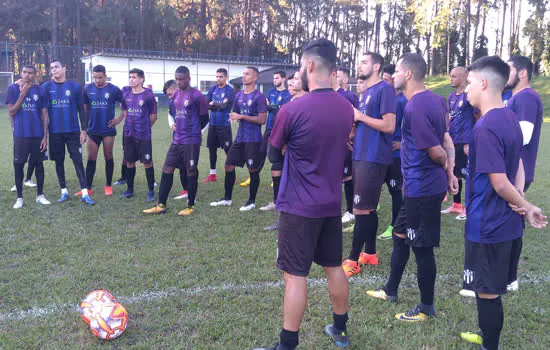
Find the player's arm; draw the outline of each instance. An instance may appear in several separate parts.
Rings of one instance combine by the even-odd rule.
[[[454,195],[458,193],[458,178],[454,175],[455,159],[455,150],[453,141],[448,132],[444,133],[443,147],[446,154],[447,159],[447,163],[446,170],[448,182],[448,190],[450,194]]]
[[[157,113],[151,113],[150,116],[150,127],[152,127],[154,125],[158,118]]]
[[[354,109],[354,119],[356,122],[360,121],[372,128],[384,133],[393,134],[395,127],[395,120],[396,116],[395,113],[387,113],[382,115],[382,119],[373,118],[364,114],[360,111],[358,109]]]
[[[43,126],[44,134],[43,138],[41,142],[40,149],[43,153],[47,148],[47,140],[49,135],[48,132],[48,124],[49,122],[48,113],[47,109],[43,108],[41,110],[41,117]]]
[[[283,162],[287,144],[288,144],[288,137],[290,133],[290,120],[289,116],[286,112],[286,109],[282,109],[275,121],[270,137],[269,136],[268,155],[269,161],[273,164],[279,163]]]
[[[523,197],[524,196],[525,180],[525,172],[523,162],[521,158],[520,157],[519,163],[518,170],[516,174],[514,185],[515,187],[522,196]]]
[[[150,117],[149,115],[150,121],[150,127],[152,127],[154,125],[158,118],[157,111],[157,102],[155,96],[152,94],[151,93],[151,98],[149,99]]]
[[[243,115],[235,113],[230,113],[230,119],[237,120],[243,120],[256,124],[264,125],[266,122],[267,118],[267,114],[268,113],[264,112],[263,113],[259,113],[258,116],[251,116]]]
[[[446,169],[447,165],[447,153],[446,153],[444,148],[440,145],[436,145],[427,149],[429,155],[431,160],[443,168]]]
[[[28,84],[25,84],[20,88],[20,92],[19,96],[15,102],[16,103],[8,104],[8,113],[11,118],[13,118],[21,108],[23,101],[27,93],[32,86],[32,83]],[[14,93],[15,92],[11,89],[10,93]],[[12,128],[13,126],[13,119],[12,121]]]
[[[200,94],[197,100],[199,113],[199,117],[200,127],[202,131],[208,124],[209,122],[208,106],[207,101],[204,96],[204,95]],[[228,99],[224,99],[225,102]]]

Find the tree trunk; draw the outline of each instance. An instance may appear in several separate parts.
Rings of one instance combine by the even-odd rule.
[[[499,51],[498,55],[502,57],[503,47],[504,32],[506,20],[506,16],[507,0],[503,0],[503,8],[502,25],[500,34]]]
[[[380,34],[382,11],[382,5],[378,3],[377,2],[375,9],[375,43],[374,48],[375,52],[379,52],[380,50]]]
[[[471,24],[470,26],[471,19],[471,15],[470,11],[471,7],[471,2],[472,1],[468,0],[466,2],[466,26],[465,35],[466,39],[465,48],[465,65],[468,66],[470,62],[470,32]]]
[[[474,53],[475,51],[475,44],[477,40],[478,36],[478,30],[480,22],[480,17],[481,7],[483,0],[478,0],[477,9],[476,8],[475,24],[473,40],[474,42]]]

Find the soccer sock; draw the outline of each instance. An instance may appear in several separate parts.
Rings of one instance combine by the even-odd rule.
[[[210,167],[211,171],[214,170],[214,175],[215,173],[216,166],[217,160],[217,148],[215,148],[211,147],[210,149],[209,147],[209,153]],[[212,172],[211,173],[212,175]]]
[[[35,163],[29,163],[27,169],[27,173],[25,181],[27,181],[31,180],[33,172],[34,172],[35,168]]]
[[[86,185],[86,176],[82,159],[78,159],[73,159],[73,163],[81,189],[87,188]]]
[[[392,218],[391,225],[393,226],[398,215],[398,214],[403,202],[403,195],[401,190],[390,190],[390,194],[392,198]]]
[[[417,264],[417,281],[419,289],[420,289],[421,303],[426,306],[433,306],[434,302],[434,293],[436,274],[436,265],[433,247],[412,247],[413,252],[414,252]]]
[[[216,175],[216,169],[210,169],[210,175]]]
[[[294,332],[293,331],[289,331],[283,328],[280,333],[280,344],[285,347],[289,349],[294,349],[298,346],[299,342],[299,333],[298,331]]]
[[[112,185],[112,181],[114,170],[114,160],[112,159],[106,159],[105,162],[106,162],[105,167],[106,181],[106,185],[110,187]]]
[[[170,173],[165,173],[163,172],[161,176],[161,181],[159,191],[159,204],[166,206],[167,200],[171,189],[173,184],[173,173],[169,174]]]
[[[254,202],[255,202],[256,198],[256,197],[260,183],[260,175],[259,171],[254,171],[256,172],[250,172],[250,177],[251,181],[250,182],[249,197],[249,201]]]
[[[345,314],[341,315],[339,315],[333,312],[334,327],[338,330],[341,331],[346,331],[347,329],[346,324],[348,320],[348,313],[346,312]]]
[[[453,197],[453,201],[454,203],[461,204],[461,200],[462,184],[462,179],[458,179],[458,192]]]
[[[18,164],[14,163],[14,167],[15,183],[17,191],[17,195],[19,199],[23,197],[23,190],[22,185],[23,187],[24,167],[24,163],[20,164]]]
[[[509,271],[508,276],[508,284],[512,283],[518,279],[517,274],[519,261],[522,249],[523,243],[523,241],[522,237],[519,238],[513,241],[512,246],[512,250],[511,254]]]
[[[349,180],[349,181],[344,182],[344,189],[346,201],[347,208],[346,211],[350,213],[353,213],[353,180]]]
[[[235,182],[236,176],[235,170],[234,170],[230,172],[226,171],[225,181],[224,188],[225,186],[225,191],[224,200],[231,200],[232,198],[233,187]]]
[[[279,190],[281,180],[281,176],[274,176],[272,177],[273,185],[273,202],[276,203],[277,201]]]
[[[398,238],[394,236],[393,239],[393,249],[391,259],[391,265],[390,274],[387,282],[384,289],[388,295],[393,296],[398,296],[398,290],[405,268],[409,259],[410,253],[410,247],[406,244],[404,239]]]
[[[363,248],[365,241],[365,231],[367,228],[369,220],[367,215],[361,214],[363,215],[356,215],[356,219],[354,228],[352,244],[352,248],[349,257],[350,260],[357,262],[360,254]]]
[[[126,164],[123,162],[121,166],[121,179],[127,179],[127,172],[128,168]]]
[[[192,176],[188,176],[188,206],[191,207],[195,205],[195,201],[197,193],[198,185],[198,173],[196,173],[196,174]]]
[[[366,219],[365,224],[366,225],[365,232],[365,252],[368,254],[376,254],[376,238],[378,227],[378,220],[377,211],[375,210],[369,214],[365,215]]]
[[[154,189],[155,178],[154,177],[154,167],[150,167],[152,168],[145,168],[146,177],[149,191],[153,191]]]
[[[94,160],[89,160],[87,161],[86,172],[86,188],[88,189],[92,189],[93,181],[94,175],[95,177],[96,167],[96,161]]]
[[[134,167],[132,168],[126,168],[126,175],[125,173],[127,180],[127,190],[133,192],[134,190],[134,181],[136,173],[136,168]]]
[[[59,184],[62,189],[66,188],[65,172],[64,165],[64,159],[62,160],[57,160],[55,161],[55,165],[56,173],[58,178]]]
[[[45,175],[44,167],[42,162],[40,162],[35,165],[35,174],[37,182],[37,196],[43,195],[43,189],[44,185]]]
[[[188,188],[188,177],[185,170],[181,170],[180,168],[180,180],[183,190],[187,190]]]
[[[500,336],[503,326],[504,314],[502,300],[499,295],[496,299],[485,299],[476,297],[478,314],[478,323],[483,335],[483,347],[488,350],[497,350]]]

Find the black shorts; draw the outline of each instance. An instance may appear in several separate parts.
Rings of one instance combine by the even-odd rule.
[[[439,247],[440,241],[441,215],[441,204],[444,197],[445,193],[423,197],[405,197],[401,208],[395,221],[393,231],[402,234],[406,234],[406,243],[411,246],[416,247]],[[395,235],[393,239],[399,239]]]
[[[275,163],[272,163],[271,170],[272,171],[281,171],[283,170],[284,162],[284,155],[283,158],[279,161]],[[271,144],[268,144],[268,154],[270,148],[273,147]]]
[[[113,137],[116,135],[102,135],[92,134],[88,134],[88,138],[92,140],[97,146],[100,146],[103,141],[105,137]]]
[[[260,164],[260,168],[263,168],[268,152],[269,142],[269,138],[271,134],[271,129],[269,130],[265,130],[262,139],[260,146],[259,152],[257,157],[258,161]]]
[[[292,275],[305,277],[309,274],[312,262],[325,267],[339,267],[342,263],[342,230],[341,217],[321,218],[308,218],[282,212],[281,211],[279,223],[277,265],[279,269]]]
[[[149,164],[153,162],[152,155],[152,144],[151,140],[140,140],[135,138],[131,136],[124,136],[123,140],[124,160],[129,163],[134,163],[139,160],[144,164]]]
[[[350,150],[346,150],[346,155],[344,161],[343,178],[346,178],[352,176],[353,162],[352,157],[352,153]]]
[[[43,162],[41,161],[47,160],[46,151],[42,152],[40,149],[42,138],[40,137],[14,137],[14,145],[13,149],[14,155],[14,164],[25,164],[28,159],[29,164],[33,164]]]
[[[65,157],[65,144],[72,160],[82,159],[82,147],[80,143],[80,133],[53,133],[49,135],[49,153],[50,159],[56,161],[63,160]]]
[[[231,146],[232,142],[232,131],[231,126],[214,126],[210,125],[208,129],[207,144],[207,148],[222,148],[226,152],[228,152]]]
[[[460,144],[456,144],[454,145],[455,149],[455,160],[454,175],[458,178],[460,178],[465,179],[467,174],[468,158],[464,151],[464,146],[466,145],[462,143]]]
[[[387,186],[389,191],[402,191],[403,179],[401,168],[401,161],[400,157],[396,157],[398,158],[393,158],[393,162],[388,168],[386,173],[385,182]]]
[[[261,143],[257,142],[240,142],[232,144],[227,156],[226,165],[231,166],[235,166],[242,167],[246,164],[249,169],[259,169],[261,163],[259,155],[260,147]]]
[[[500,243],[486,244],[478,243],[467,240],[465,242],[465,258],[463,278],[464,288],[475,291],[476,293],[504,295],[507,291],[509,271],[512,263],[513,249],[516,242],[522,238],[518,239]]]
[[[189,174],[193,173],[197,169],[197,165],[199,160],[200,148],[200,144],[176,144],[172,143],[166,155],[166,159],[164,165],[166,167],[179,168],[180,170],[184,170]]]
[[[389,165],[363,161],[353,161],[353,167],[354,201],[354,209],[365,210],[376,210],[378,205],[382,188],[388,167]]]

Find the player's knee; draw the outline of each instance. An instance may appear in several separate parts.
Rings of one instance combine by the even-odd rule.
[[[499,295],[497,294],[490,294],[482,293],[478,293],[477,296],[481,299],[495,299],[499,297]]]
[[[188,171],[187,172],[187,176],[190,177],[198,177],[198,171],[197,169],[193,169]]]
[[[168,174],[173,174],[175,170],[175,168],[171,167],[164,166],[162,169],[162,172]]]
[[[226,165],[225,164],[224,168],[226,172],[233,172],[234,168],[235,168],[234,166]]]

